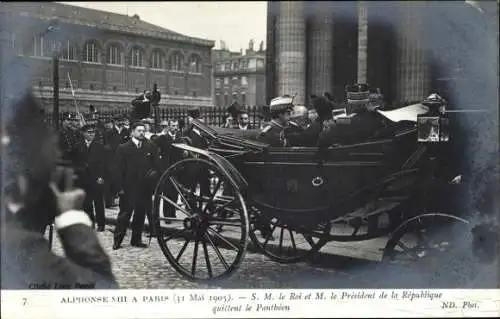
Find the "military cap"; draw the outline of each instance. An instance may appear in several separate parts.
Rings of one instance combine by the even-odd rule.
[[[140,121],[147,124],[154,124],[154,120],[151,118],[145,118]]]
[[[199,107],[192,107],[188,109],[187,114],[189,116],[195,119],[197,119],[201,116]]]
[[[270,104],[269,109],[270,112],[275,114],[285,112],[285,111],[293,109],[293,97],[292,97],[288,95],[283,95],[283,96],[272,99]]]

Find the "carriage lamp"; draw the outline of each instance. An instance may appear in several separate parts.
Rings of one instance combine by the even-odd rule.
[[[435,116],[421,115],[417,117],[418,142],[425,143],[449,142],[449,119],[443,116]]]

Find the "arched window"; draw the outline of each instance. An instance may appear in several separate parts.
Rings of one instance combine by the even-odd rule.
[[[144,56],[143,51],[140,47],[133,47],[130,53],[130,66],[135,67],[143,67],[144,64],[143,61]]]
[[[88,41],[84,46],[84,48],[82,54],[82,61],[86,62],[99,63],[99,49],[97,43],[93,41]]]
[[[115,44],[111,44],[107,49],[107,53],[106,55],[107,59],[107,63],[113,65],[122,65],[122,51],[120,46]]]
[[[190,72],[195,73],[202,73],[202,67],[201,58],[197,55],[194,54],[190,56],[189,62]]]
[[[67,42],[63,44],[62,49],[61,59],[66,60],[73,61],[77,60],[77,47],[68,40]]]
[[[150,67],[154,69],[163,69],[163,54],[160,50],[156,49],[152,52],[151,56]]]
[[[169,59],[169,69],[175,71],[182,71],[183,69],[184,59],[183,55],[179,52],[176,52],[172,54]]]

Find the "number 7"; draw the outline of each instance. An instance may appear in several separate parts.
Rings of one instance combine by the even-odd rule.
[[[23,298],[23,306],[25,306],[27,302],[27,298]]]

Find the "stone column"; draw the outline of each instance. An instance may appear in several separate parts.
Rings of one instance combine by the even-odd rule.
[[[307,81],[310,94],[322,95],[325,92],[331,92],[333,87],[333,47],[334,43],[333,34],[333,14],[328,10],[321,12],[315,12],[311,19],[309,31],[310,40],[308,48],[308,77]]]
[[[419,101],[431,93],[430,91],[431,79],[429,53],[424,47],[424,36],[425,16],[421,14],[422,10],[415,4],[408,3],[399,7],[399,21],[397,33],[396,76],[396,101],[407,101],[411,102],[415,101]]]
[[[276,29],[276,46],[277,50],[276,55],[277,69],[277,91],[278,95],[288,94],[292,96],[296,94],[294,104],[302,104],[305,102],[306,72],[306,29],[303,11],[303,3],[298,1],[283,1],[279,3],[280,10],[277,18]]]
[[[360,1],[357,3],[358,15],[358,46],[357,53],[358,51],[357,74],[357,83],[367,83],[367,70],[368,48],[368,7],[366,1]]]

